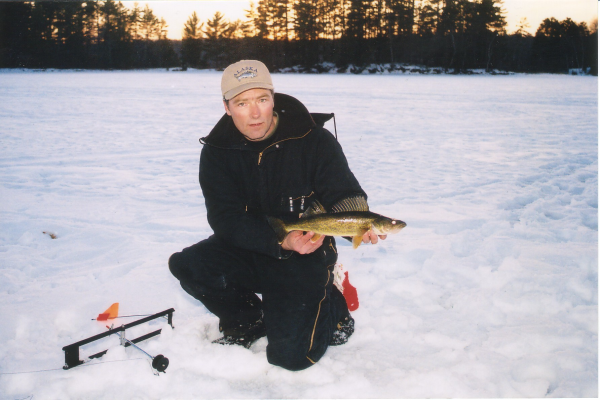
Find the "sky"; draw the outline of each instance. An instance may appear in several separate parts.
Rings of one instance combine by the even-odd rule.
[[[534,33],[545,18],[554,17],[561,21],[568,17],[577,22],[585,22],[589,23],[598,16],[598,0],[503,0],[507,25],[507,31],[511,33],[517,30],[517,26],[522,18],[526,18],[529,25],[528,31]],[[185,22],[193,12],[197,12],[199,18],[204,21],[210,18],[218,11],[225,15],[225,19],[232,21],[239,19],[245,20],[245,10],[249,9],[250,0],[203,0],[201,1],[157,1],[139,2],[142,9],[147,2],[156,16],[164,18],[168,25],[168,37],[172,39],[181,39],[182,30]],[[129,8],[133,7],[133,1],[122,2]]]

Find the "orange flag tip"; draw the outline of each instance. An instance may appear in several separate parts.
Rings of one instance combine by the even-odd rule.
[[[97,321],[105,321],[109,319],[114,319],[118,317],[118,313],[119,303],[114,303],[103,313],[99,314],[97,318]]]

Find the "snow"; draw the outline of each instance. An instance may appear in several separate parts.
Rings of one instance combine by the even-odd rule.
[[[352,249],[351,244],[338,240],[340,259],[358,290],[360,308],[353,313],[357,330],[347,344],[330,349],[318,364],[302,372],[291,372],[269,365],[265,355],[265,337],[249,349],[211,344],[219,336],[217,319],[181,289],[166,267],[169,255],[211,234],[197,177],[199,137],[206,135],[223,112],[219,93],[220,73],[212,71],[34,71],[0,70],[0,318],[0,399],[319,398],[598,397],[598,84],[597,77],[557,75],[463,76],[429,75],[274,74],[275,89],[301,99],[312,112],[336,112],[337,133],[352,169],[368,194],[372,211],[407,221],[408,227],[380,244]],[[171,360],[165,375],[153,376],[147,357],[135,349],[119,347],[117,336],[83,348],[81,358],[109,347],[108,355],[65,372],[63,346],[105,331],[104,324],[90,320],[118,301],[121,315],[154,313],[174,307],[174,330],[162,320],[131,332],[130,338],[163,327],[162,335],[139,344],[148,354],[163,354]]]

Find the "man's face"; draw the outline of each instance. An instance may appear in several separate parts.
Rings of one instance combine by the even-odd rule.
[[[257,88],[258,89],[251,89],[241,93],[230,100],[228,105],[224,103],[227,114],[231,116],[236,127],[247,139],[254,141],[260,141],[267,137],[275,127],[273,119],[273,113],[274,101],[270,90]]]

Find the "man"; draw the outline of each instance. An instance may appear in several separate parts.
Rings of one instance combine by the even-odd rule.
[[[206,204],[208,221],[215,233],[209,238],[172,255],[169,261],[170,269],[185,291],[203,303],[206,308],[220,319],[219,328],[224,336],[215,343],[249,346],[260,337],[268,336],[267,357],[269,362],[290,370],[302,370],[318,362],[329,345],[344,344],[354,330],[354,323],[342,294],[333,284],[333,270],[338,258],[334,238],[323,236],[313,242],[314,232],[291,231],[281,242],[266,217],[297,219],[316,199],[328,210],[344,199],[360,196],[366,200],[366,195],[350,170],[341,148],[334,136],[322,127],[330,115],[310,114],[301,102],[288,95],[275,94],[270,73],[264,64],[258,61],[244,60],[231,65],[224,71],[221,84],[225,113],[207,137],[200,139],[204,146],[201,153],[199,178]],[[378,237],[370,231],[363,236],[363,242],[377,243]]]

